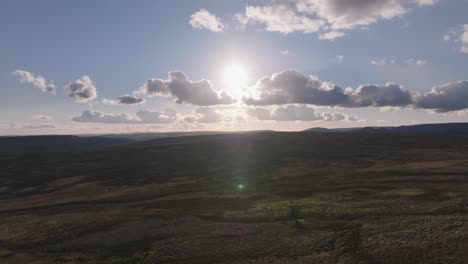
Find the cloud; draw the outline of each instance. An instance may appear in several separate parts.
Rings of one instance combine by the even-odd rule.
[[[36,115],[31,118],[38,120],[49,121],[53,120],[53,117],[48,115]]]
[[[429,62],[426,61],[428,60],[416,59],[411,58],[406,60],[407,64],[421,66],[425,65]]]
[[[422,66],[427,64],[429,62],[428,61],[423,59],[419,59],[409,58],[405,60],[398,61],[394,59],[387,59],[383,58],[383,59],[372,60],[371,59],[370,64],[378,66],[395,65],[402,65],[406,64],[409,65]]]
[[[463,25],[463,31],[461,35],[460,39],[462,43],[462,46],[460,50],[463,53],[467,53],[468,55],[468,24],[464,24],[466,25]]]
[[[344,57],[343,55],[337,55],[338,62],[341,63],[343,61]]]
[[[321,31],[320,38],[322,39],[333,40],[345,36],[345,31],[357,28],[363,28],[382,20],[390,20],[402,16],[407,13],[412,6],[426,6],[433,5],[438,2],[435,0],[360,0],[353,1],[346,0],[279,0],[270,5],[256,6],[246,6],[245,11],[235,16],[243,28],[250,24],[260,24],[264,25],[267,31],[278,32],[285,34],[296,32],[310,33]]]
[[[468,108],[468,81],[464,80],[466,81],[461,81],[448,83],[441,86],[435,87],[429,92],[421,96],[416,97],[415,102],[415,106],[419,108],[435,110],[434,111],[438,112],[443,112],[463,110]]]
[[[327,21],[331,28],[335,30],[340,30],[351,29],[360,26],[366,26],[374,23],[380,20],[389,20],[401,16],[407,12],[407,9],[404,4],[405,1],[391,0],[361,0],[357,1],[341,0],[301,0],[297,1],[297,11],[313,15],[315,15]]]
[[[459,51],[462,53],[468,54],[468,24],[464,24],[456,28],[451,28],[442,38],[446,41],[450,41],[458,45],[460,45]]]
[[[193,114],[185,117],[184,116],[183,120],[188,123],[218,123],[224,121],[229,121],[220,111],[211,107],[199,107],[199,108],[195,110]]]
[[[468,46],[463,46],[460,48],[460,52],[463,53],[468,54]]]
[[[90,110],[84,110],[80,116],[73,117],[71,121],[80,122],[102,123],[111,124],[136,124],[140,122],[133,116],[129,114],[125,113],[113,114],[107,113],[103,113],[98,111]]]
[[[90,110],[83,111],[80,116],[73,117],[71,121],[80,122],[96,123],[113,124],[166,124],[173,123],[176,119],[176,112],[171,109],[167,109],[163,112],[155,112],[144,110],[138,111],[135,116],[127,113],[110,114],[112,113],[103,113],[98,111]]]
[[[333,41],[339,38],[341,38],[345,36],[346,34],[344,32],[340,31],[331,31],[329,32],[328,32],[320,34],[319,38],[323,40],[329,40]]]
[[[69,94],[67,95],[75,100],[75,101],[80,102],[86,102],[94,99],[97,97],[97,93],[96,88],[93,83],[89,76],[84,75],[81,78],[71,82],[67,85],[65,87],[65,91]]]
[[[39,89],[43,92],[47,92],[55,94],[56,88],[53,82],[49,82],[43,77],[39,75],[35,75],[34,73],[22,70],[17,70],[12,73],[19,78],[17,79],[22,83],[30,83],[35,87]]]
[[[276,32],[287,34],[292,32],[299,31],[306,33],[310,33],[317,32],[324,25],[324,21],[317,19],[311,19],[305,16],[299,15],[287,5],[273,5],[269,6],[247,6],[245,9],[245,13],[236,15],[236,18],[240,23],[243,28],[249,24],[264,24],[267,31]]]
[[[172,109],[168,108],[163,112],[155,112],[144,110],[139,111],[135,114],[140,121],[140,123],[149,124],[166,124],[173,123],[176,119],[177,115],[175,111]]]
[[[165,80],[159,79],[150,79],[146,81],[144,85],[140,88],[139,92],[149,96],[167,96],[175,99],[176,103],[187,103],[199,106],[207,106],[225,104],[231,104],[236,101],[224,91],[215,91],[211,82],[207,80],[192,81],[187,78],[183,72],[169,72],[169,79]]]
[[[112,105],[132,105],[141,104],[145,102],[145,99],[143,98],[136,97],[132,95],[123,95],[113,100],[105,99],[104,99],[101,101],[105,104]]]
[[[212,14],[208,11],[205,9],[200,9],[200,10],[191,15],[190,24],[193,28],[202,29],[207,29],[213,32],[219,32],[223,31],[224,27],[224,25],[221,21],[221,19]]]
[[[289,50],[287,49],[283,50],[281,50],[280,54],[281,52],[281,54],[286,56],[287,55],[289,54]]]
[[[327,113],[329,112],[317,113],[312,107],[303,105],[288,105],[286,106],[281,106],[271,109],[259,107],[250,108],[246,111],[248,115],[255,118],[259,120],[284,121],[340,121],[345,120],[356,121],[357,118],[349,116],[339,113]]]
[[[201,107],[196,110],[196,112],[199,116],[196,120],[196,122],[201,123],[217,123],[222,121],[224,119],[223,118],[222,114],[218,111],[212,108],[205,107]]]
[[[421,6],[428,5],[433,5],[437,3],[438,2],[440,1],[438,0],[414,0],[413,2]]]
[[[23,125],[22,128],[27,129],[44,129],[57,128],[53,125],[49,124],[26,124],[28,125]]]
[[[377,106],[375,107],[388,106],[404,106],[408,105],[412,102],[410,93],[397,84],[375,85],[366,85],[358,87],[354,92],[351,88],[344,90],[344,89],[330,82],[323,82],[314,76],[307,76],[291,69],[265,77],[258,81],[254,88],[257,95],[256,97],[244,97],[243,100],[248,105],[273,105],[296,104],[307,104],[319,106],[360,107]]]
[[[322,106],[339,105],[347,101],[348,97],[344,92],[343,89],[330,83],[322,83],[317,77],[305,75],[296,71],[291,70],[287,70],[282,72],[273,74],[272,76],[267,76],[258,81],[255,86],[255,90],[258,94],[257,98],[252,97],[243,99],[246,104],[251,105],[270,105],[293,104],[310,104]]]
[[[370,64],[378,66],[382,66],[390,64],[391,65],[395,64],[397,62],[393,59],[380,59],[378,60],[374,60],[370,61]]]
[[[405,91],[401,85],[388,83],[384,85],[363,85],[358,87],[355,92],[350,92],[349,95],[350,97],[349,104],[344,104],[341,106],[358,107],[366,107],[370,106],[379,107],[384,107],[388,106],[399,107],[409,106],[412,102],[412,98],[410,92],[406,90]]]

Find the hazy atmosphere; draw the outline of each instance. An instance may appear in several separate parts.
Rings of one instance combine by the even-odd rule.
[[[423,123],[464,122],[468,117],[468,83],[467,79],[468,59],[468,0],[310,1],[306,0],[172,1],[123,1],[119,0],[47,1],[4,0],[0,4],[0,90],[3,94],[0,98],[0,135],[48,134],[70,134],[179,131],[300,130],[312,127],[351,127],[407,125]]]

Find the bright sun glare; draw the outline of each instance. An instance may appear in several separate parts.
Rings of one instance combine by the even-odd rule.
[[[236,64],[232,64],[225,68],[223,75],[224,81],[231,95],[235,97],[241,97],[244,90],[246,88],[248,77],[246,69],[242,65]]]

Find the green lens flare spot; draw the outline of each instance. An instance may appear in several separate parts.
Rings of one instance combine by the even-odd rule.
[[[239,190],[243,190],[245,187],[245,185],[243,184],[238,184],[237,187]]]

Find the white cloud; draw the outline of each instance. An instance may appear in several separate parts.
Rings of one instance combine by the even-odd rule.
[[[173,123],[176,119],[176,112],[171,109],[167,109],[163,112],[153,112],[145,110],[138,111],[135,116],[127,113],[120,113],[116,114],[99,112],[100,111],[89,110],[83,111],[80,116],[73,117],[72,120],[76,122],[98,123],[113,124],[166,124]]]
[[[207,29],[213,32],[219,32],[223,31],[224,27],[224,25],[221,21],[221,19],[212,14],[208,11],[205,9],[200,9],[200,10],[191,15],[190,24],[193,27],[199,29]]]
[[[414,0],[414,4],[415,3],[421,6],[428,5],[433,5],[437,3],[438,2],[440,1],[438,0]]]
[[[392,65],[396,63],[394,59],[377,59],[379,60],[374,60],[370,61],[370,64],[378,66],[382,66],[390,64]]]
[[[398,61],[394,59],[388,59],[382,58],[384,59],[380,59],[372,60],[371,59],[370,64],[378,66],[393,65],[397,64],[400,65],[404,65],[402,64],[421,66],[425,65],[429,62],[428,61],[423,59],[419,59],[409,58],[405,60],[398,60]]]
[[[450,41],[456,44],[456,45],[460,45],[459,51],[462,53],[468,54],[468,24],[466,24],[459,26],[460,27],[450,29],[442,38],[446,41]]]
[[[374,23],[380,20],[389,20],[401,16],[407,12],[404,1],[390,0],[362,0],[358,1],[340,0],[297,0],[297,7],[298,11],[312,15],[315,15],[327,21],[332,29],[339,30],[351,29],[360,26],[366,26]]]
[[[69,94],[67,95],[75,100],[75,101],[80,102],[86,102],[94,99],[97,97],[97,93],[96,88],[93,83],[89,76],[84,75],[81,78],[71,82],[67,85],[65,87],[65,91]]]
[[[337,55],[338,62],[341,63],[343,61],[344,57],[343,55]]]
[[[267,31],[283,33],[284,34],[290,33],[296,31],[307,33],[317,32],[324,25],[324,21],[317,19],[311,19],[305,16],[299,15],[287,5],[272,5],[270,6],[247,6],[244,14],[237,14],[236,17],[243,27],[247,26],[249,24],[253,24],[257,23],[265,25]]]
[[[468,54],[468,46],[463,46],[460,48],[460,52],[467,54]]]
[[[425,65],[429,62],[426,61],[428,60],[416,59],[411,58],[406,60],[407,64],[421,66]]]
[[[280,54],[281,52],[281,54],[286,56],[287,55],[289,54],[289,50],[287,49],[283,50],[281,50]]]
[[[464,24],[466,25],[463,25],[463,32],[461,36],[461,40],[463,44],[467,44],[468,46],[468,24]]]
[[[181,72],[169,72],[169,79],[165,80],[159,79],[150,79],[146,81],[144,85],[140,88],[139,93],[142,93],[148,96],[165,96],[174,98],[177,103],[187,103],[200,106],[208,106],[222,104],[231,104],[236,101],[224,91],[215,91],[212,83],[208,80],[191,81]]]
[[[18,77],[19,81],[22,83],[30,83],[35,87],[39,89],[43,92],[47,92],[55,94],[56,87],[55,86],[53,82],[49,82],[43,77],[39,75],[35,75],[34,73],[22,70],[17,70],[13,72],[13,74]]]
[[[402,16],[408,12],[411,7],[416,6],[426,6],[433,5],[438,2],[435,0],[359,0],[355,1],[345,0],[277,0],[273,4],[260,6],[246,6],[245,11],[235,16],[243,28],[250,24],[260,24],[264,25],[267,31],[278,32],[285,34],[295,32],[312,33],[321,31],[320,39],[333,40],[347,35],[345,31],[365,27],[382,20],[390,20]]]
[[[358,118],[348,116],[340,113],[330,113],[326,112],[320,113],[316,112],[314,108],[309,106],[301,105],[288,105],[286,106],[280,106],[272,108],[266,108],[260,107],[250,108],[246,111],[248,115],[255,118],[259,120],[284,121],[340,121],[345,120],[354,121]]]
[[[462,43],[462,47],[460,49],[461,52],[464,53],[468,54],[468,24],[464,24],[466,25],[463,25],[463,31],[461,35],[460,39]]]
[[[320,34],[319,38],[325,40],[329,40],[333,41],[339,38],[341,38],[345,36],[346,34],[344,32],[340,31],[331,31],[329,32],[328,32]]]

